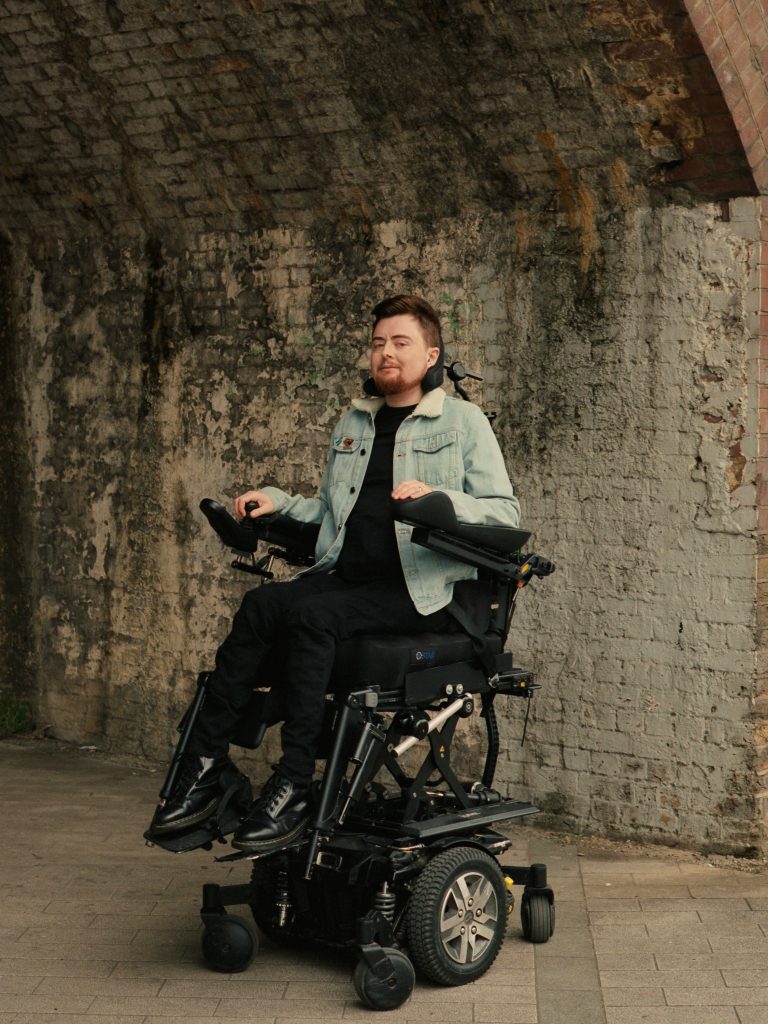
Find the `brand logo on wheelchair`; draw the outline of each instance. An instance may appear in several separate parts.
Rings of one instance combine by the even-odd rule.
[[[416,650],[414,657],[417,662],[430,662],[434,660],[436,656],[436,649],[428,649],[424,650]]]

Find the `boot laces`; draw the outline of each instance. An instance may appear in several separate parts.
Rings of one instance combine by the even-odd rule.
[[[280,774],[276,774],[271,777],[265,787],[265,792],[261,795],[265,800],[265,810],[269,813],[275,811],[292,787],[292,782],[288,779]]]

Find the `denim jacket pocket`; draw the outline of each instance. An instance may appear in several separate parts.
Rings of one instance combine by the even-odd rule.
[[[333,460],[330,479],[331,486],[350,479],[358,468],[358,463],[361,453],[361,438],[348,435],[341,435],[333,438],[332,444]]]
[[[458,432],[454,430],[441,432],[413,440],[412,449],[415,457],[417,478],[432,486],[438,485],[447,486],[455,485],[456,480],[460,476],[459,457]]]

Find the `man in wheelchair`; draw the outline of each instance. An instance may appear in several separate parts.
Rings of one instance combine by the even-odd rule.
[[[476,405],[450,397],[442,390],[444,353],[438,314],[423,298],[401,294],[381,302],[374,308],[368,397],[356,400],[332,433],[328,463],[316,498],[307,498],[267,486],[245,492],[235,500],[235,512],[241,520],[279,513],[299,522],[319,524],[314,564],[288,583],[274,583],[247,592],[229,634],[219,648],[204,700],[190,733],[172,791],[156,811],[148,835],[166,838],[194,827],[215,815],[226,787],[221,782],[236,770],[228,758],[228,746],[250,701],[262,667],[278,641],[283,662],[277,698],[280,705],[282,758],[231,839],[233,847],[258,856],[279,850],[299,836],[310,820],[309,794],[322,728],[324,704],[338,644],[356,635],[449,633],[472,621],[481,634],[488,608],[472,605],[472,587],[454,585],[477,576],[472,565],[411,542],[411,527],[392,519],[391,501],[404,502],[439,490],[449,498],[458,523],[511,528],[519,523],[519,506],[488,420]]]

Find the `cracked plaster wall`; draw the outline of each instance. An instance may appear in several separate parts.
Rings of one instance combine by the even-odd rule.
[[[502,789],[538,801],[555,821],[574,827],[731,850],[759,845],[750,714],[755,683],[755,359],[757,208],[753,200],[694,207],[626,203],[609,213],[579,196],[562,214],[525,212],[447,219],[428,226],[401,220],[337,231],[284,228],[244,234],[200,234],[182,243],[17,239],[2,263],[12,327],[3,357],[16,372],[4,377],[6,512],[23,498],[26,559],[7,514],[2,535],[5,671],[38,702],[39,716],[60,737],[153,758],[167,756],[176,721],[249,582],[228,569],[228,557],[195,508],[205,494],[224,500],[257,481],[311,493],[319,481],[327,434],[363,378],[369,309],[384,293],[422,291],[442,308],[449,352],[486,376],[474,395],[490,410],[538,550],[556,559],[557,574],[525,592],[511,638],[520,663],[535,665],[541,683],[526,748],[518,748],[523,709],[514,703],[501,709],[504,750],[498,771]],[[460,746],[471,753],[478,738],[463,732]],[[275,751],[256,756],[258,776]]]

